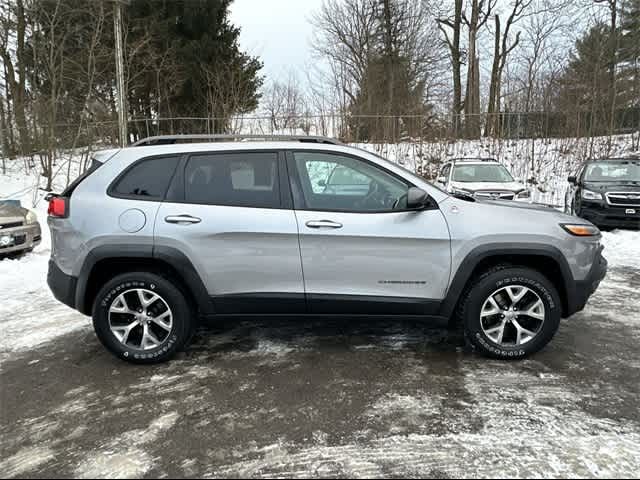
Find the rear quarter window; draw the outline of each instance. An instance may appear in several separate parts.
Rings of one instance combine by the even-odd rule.
[[[139,160],[118,177],[110,189],[109,194],[116,197],[137,199],[144,200],[163,200],[164,198],[179,161],[179,157],[173,156],[167,157],[158,157]]]

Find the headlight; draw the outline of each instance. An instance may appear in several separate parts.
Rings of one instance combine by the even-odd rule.
[[[517,192],[516,199],[527,199],[531,198],[531,191],[526,189],[522,191],[518,193]]]
[[[38,222],[37,217],[37,216],[34,212],[30,211],[29,210],[25,217],[26,221],[26,224],[34,224]]]
[[[561,224],[561,227],[566,231],[572,235],[576,236],[585,237],[589,237],[596,236],[600,235],[600,230],[596,227],[591,225],[577,224]]]
[[[602,194],[588,190],[584,189],[582,191],[582,198],[588,200],[601,200],[603,199]]]

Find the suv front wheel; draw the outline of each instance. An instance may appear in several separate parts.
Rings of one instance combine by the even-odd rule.
[[[93,309],[93,323],[97,336],[105,347],[118,357],[132,363],[158,363],[168,360],[178,351],[185,347],[192,336],[194,325],[191,311],[182,292],[172,283],[159,275],[142,272],[124,274],[117,276],[105,284],[96,297]]]
[[[561,307],[560,298],[553,284],[544,276],[535,270],[524,267],[498,267],[481,275],[466,292],[459,307],[458,315],[464,324],[466,336],[480,353],[491,358],[508,359],[518,359],[526,357],[542,349],[551,341],[559,326],[561,315]]]

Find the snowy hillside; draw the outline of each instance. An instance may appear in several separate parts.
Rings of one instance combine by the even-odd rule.
[[[439,165],[448,160],[461,157],[488,157],[495,158],[507,166],[515,178],[527,182],[532,190],[534,202],[563,206],[567,183],[567,177],[577,169],[587,158],[620,157],[640,154],[633,149],[634,141],[637,145],[637,136],[621,135],[612,137],[599,137],[587,139],[564,138],[509,140],[499,140],[488,138],[477,140],[460,140],[453,142],[382,144],[359,144],[355,146],[374,152],[414,171],[420,166],[432,179],[436,174]]]

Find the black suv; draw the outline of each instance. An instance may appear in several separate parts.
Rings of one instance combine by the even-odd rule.
[[[640,158],[617,158],[615,159],[592,160],[585,163],[575,175],[570,176],[568,180],[571,185],[567,192],[567,197],[565,203],[567,212],[583,218],[602,228],[640,228]]]

